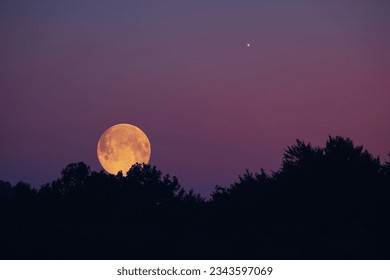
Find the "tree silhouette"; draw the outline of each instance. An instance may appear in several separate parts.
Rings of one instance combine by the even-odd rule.
[[[50,187],[55,191],[61,194],[65,194],[70,192],[79,191],[86,188],[88,178],[91,174],[90,168],[83,162],[75,163],[70,164],[63,169],[61,173],[61,177],[57,180],[53,182]]]
[[[217,186],[208,200],[190,190],[184,190],[176,177],[164,174],[154,166],[139,164],[132,166],[124,176],[121,171],[116,175],[93,171],[83,162],[69,164],[62,170],[60,178],[42,186],[38,191],[26,183],[20,182],[13,186],[9,182],[0,181],[0,210],[3,215],[0,227],[0,240],[4,241],[0,253],[0,258],[9,259],[173,259],[183,258],[196,259],[388,259],[390,255],[390,160],[383,164],[361,146],[355,146],[350,138],[329,137],[324,147],[315,147],[300,140],[285,149],[280,169],[269,174],[262,170],[253,173],[248,170],[228,187]]]
[[[4,201],[9,199],[12,195],[13,191],[12,186],[9,182],[7,182],[0,180],[0,201]]]

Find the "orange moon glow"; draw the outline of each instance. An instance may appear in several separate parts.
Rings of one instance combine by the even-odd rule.
[[[136,126],[128,124],[118,124],[109,128],[103,133],[98,142],[97,149],[97,155],[100,163],[107,172],[113,174],[117,174],[120,170],[125,175],[132,165],[136,163],[143,163],[147,164],[149,161],[151,153],[151,146],[149,140],[144,132]]]

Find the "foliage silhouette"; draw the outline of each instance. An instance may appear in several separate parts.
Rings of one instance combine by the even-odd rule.
[[[61,177],[35,191],[28,183],[20,182],[14,186],[0,180],[0,210],[3,215],[0,227],[0,237],[4,245],[0,251],[0,258],[9,259],[199,259],[390,259],[390,162],[381,163],[361,146],[355,146],[351,139],[330,136],[324,147],[315,147],[300,140],[286,148],[280,169],[270,174],[261,169],[259,173],[247,171],[238,177],[238,181],[227,187],[216,186],[209,200],[191,191],[187,191],[180,185],[177,178],[165,175],[154,166],[137,164],[131,167],[124,177],[122,173],[114,175],[93,171],[83,162],[69,164],[61,173]]]

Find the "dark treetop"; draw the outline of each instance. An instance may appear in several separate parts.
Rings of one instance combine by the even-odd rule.
[[[239,177],[239,181],[226,188],[217,186],[209,199],[183,189],[176,178],[162,173],[151,165],[135,165],[127,172],[127,176],[93,172],[83,162],[70,164],[62,171],[60,178],[35,190],[22,181],[13,186],[0,180],[0,210],[1,216],[0,233],[1,243],[0,258],[5,259],[234,259],[390,259],[390,162],[383,164],[361,147],[356,147],[351,140],[340,137],[329,137],[325,147],[314,147],[299,140],[286,149],[280,170],[269,175],[262,170],[258,173],[247,172]]]

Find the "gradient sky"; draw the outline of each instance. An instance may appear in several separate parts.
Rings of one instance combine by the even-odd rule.
[[[351,137],[357,143],[385,161],[390,150],[390,2],[386,0],[330,0],[324,1],[284,0],[229,0],[165,1],[129,0],[123,1],[83,0],[60,1],[46,0],[1,0],[0,5],[0,179],[14,183],[22,179],[37,186],[59,177],[61,170],[70,162],[84,161],[95,171],[101,170],[96,154],[97,140],[107,128],[117,123],[131,123],[141,128],[149,137],[152,147],[151,163],[163,171],[177,176],[184,187],[209,194],[216,184],[225,186],[233,182],[247,168],[255,172],[262,167],[269,171],[279,169],[284,148],[298,138],[316,145],[324,145],[329,134]]]

